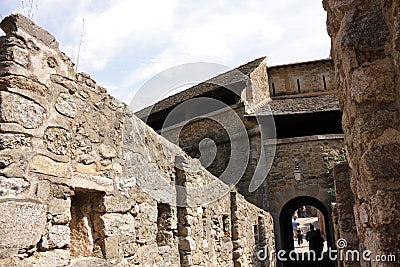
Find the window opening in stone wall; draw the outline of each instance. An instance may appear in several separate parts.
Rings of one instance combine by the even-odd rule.
[[[301,93],[300,81],[301,80],[297,79],[297,83],[298,93]]]
[[[275,96],[276,94],[275,88],[275,84],[273,83],[271,84],[272,88],[272,96]]]
[[[72,197],[71,208],[70,237],[70,253],[72,258],[81,257],[96,257],[103,258],[104,254],[104,228],[101,216],[103,214],[102,205],[103,199],[105,194],[100,192],[79,191],[75,191],[75,195]]]
[[[259,247],[259,227],[256,223],[254,226],[253,224],[253,232],[254,240],[255,248],[258,249]]]
[[[207,240],[209,237],[210,236],[208,232],[209,228],[207,214],[207,209],[203,207],[202,220],[203,229],[204,233],[203,231],[203,236],[204,240]]]
[[[158,246],[163,246],[170,245],[173,241],[173,233],[172,229],[173,213],[171,208],[168,204],[162,203],[157,203],[158,216],[157,219],[157,232],[156,241]]]
[[[225,237],[229,237],[231,232],[231,225],[229,215],[223,215],[222,219],[223,225],[223,229],[224,235]]]
[[[323,76],[323,80],[324,90],[327,90],[326,79],[324,75]]]

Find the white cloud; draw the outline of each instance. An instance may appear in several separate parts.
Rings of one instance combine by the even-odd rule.
[[[125,101],[149,77],[167,68],[180,64],[197,61],[214,62],[233,67],[243,64],[258,57],[266,55],[270,65],[327,57],[329,53],[330,41],[325,29],[325,14],[320,0],[299,1],[295,0],[276,1],[270,0],[208,0],[196,1],[174,0],[148,0],[144,1],[134,0],[82,0],[78,1],[52,0],[37,0],[38,9],[33,18],[42,26],[54,34],[67,54],[76,58],[82,29],[82,19],[85,20],[84,36],[80,52],[79,69],[89,73],[96,79],[117,88],[111,92]],[[3,0],[6,7],[12,10],[21,11],[20,1]]]

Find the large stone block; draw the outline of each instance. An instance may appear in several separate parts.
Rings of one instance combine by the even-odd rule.
[[[10,75],[5,77],[0,78],[0,88],[4,89],[11,88],[15,88],[29,91],[34,93],[40,95],[44,96],[48,91],[47,87],[33,80],[26,77],[20,76],[14,76]]]
[[[71,167],[69,163],[64,163],[55,161],[48,157],[40,155],[36,155],[38,156],[33,157],[30,162],[29,164],[30,170],[34,172],[53,176],[65,178],[70,178],[71,176]]]
[[[21,125],[25,128],[30,129],[38,128],[43,122],[45,115],[45,109],[36,103],[32,101],[22,97],[18,95],[7,92],[2,91],[0,94],[0,103],[1,101],[0,112],[1,110],[0,117],[1,121],[6,122],[17,123]]]
[[[93,190],[106,192],[115,190],[114,189],[114,183],[112,179],[106,177],[93,175],[86,174],[82,174],[75,172],[74,172],[70,183],[72,187],[79,188],[89,189]]]
[[[71,219],[71,214],[70,210],[71,206],[71,198],[68,197],[67,199],[52,198],[49,203],[48,207],[48,211],[53,217],[53,219],[54,223],[61,224],[67,224]]]
[[[101,216],[101,220],[103,221],[104,227],[104,232],[106,237],[114,236],[116,235],[128,237],[135,237],[136,233],[135,232],[135,221],[133,217],[129,214],[108,213]]]
[[[5,149],[13,149],[21,147],[29,147],[32,145],[31,141],[31,137],[27,136],[24,134],[3,133],[2,133],[0,136],[0,150]]]
[[[61,93],[57,99],[55,106],[56,110],[63,115],[68,116],[66,117],[74,118],[77,114],[77,107],[76,103],[74,99],[71,95],[65,93]]]
[[[44,137],[44,141],[46,145],[48,150],[55,154],[60,155],[65,155],[67,154],[70,147],[71,133],[67,130],[63,128],[55,127],[50,127],[46,129]]]
[[[48,235],[44,236],[42,242],[42,247],[46,249],[62,248],[67,247],[70,245],[70,229],[68,226],[64,225],[53,225],[49,230]]]
[[[44,205],[36,201],[6,200],[0,200],[0,248],[27,248],[36,245],[40,240],[41,236],[45,233],[46,221],[46,213]]]
[[[40,41],[44,44],[52,48],[58,48],[58,43],[55,39],[50,33],[43,29],[38,26],[30,20],[20,14],[13,14],[8,16],[1,22],[0,26],[5,33],[10,34],[15,34],[19,35],[21,30],[32,36],[35,36],[36,40]]]

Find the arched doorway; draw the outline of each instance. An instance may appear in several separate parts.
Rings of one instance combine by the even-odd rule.
[[[324,204],[317,199],[313,197],[307,196],[300,196],[292,199],[285,204],[281,210],[279,218],[279,222],[281,233],[280,232],[281,242],[281,249],[285,250],[288,252],[294,250],[293,234],[292,225],[292,217],[296,210],[304,206],[311,206],[319,210],[323,215],[325,223],[324,224],[326,236],[327,246],[330,247],[332,246],[331,223],[331,218],[328,211]]]

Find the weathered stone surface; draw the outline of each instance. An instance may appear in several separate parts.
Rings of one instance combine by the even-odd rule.
[[[82,174],[74,172],[72,176],[72,178],[70,182],[71,186],[78,188],[90,189],[107,192],[108,191],[112,191],[114,188],[113,180],[109,178],[101,176],[97,176],[88,174]]]
[[[399,151],[400,143],[398,102],[400,94],[400,68],[398,63],[400,59],[399,35],[400,37],[399,18],[400,2],[379,0],[354,1],[324,0],[324,6],[328,14],[327,26],[328,32],[332,39],[332,45],[331,55],[335,62],[337,77],[343,112],[343,127],[348,158],[352,171],[351,185],[355,198],[354,212],[360,249],[369,250],[375,255],[388,253],[400,255],[400,241],[398,231],[388,230],[387,225],[392,229],[400,229],[400,221],[398,211],[400,207],[400,188],[397,181],[399,174]],[[366,262],[361,261],[360,266],[381,266],[380,262]],[[397,266],[399,263],[387,262],[384,266]],[[371,119],[366,118],[366,114],[371,114]]]
[[[396,98],[396,94],[394,86],[393,76],[394,74],[392,70],[394,66],[393,66],[388,58],[376,61],[367,65],[362,66],[353,72],[352,76],[352,80],[350,88],[351,92],[350,93],[352,100],[358,103],[369,102],[393,102]]]
[[[10,62],[14,62],[22,66],[27,67],[29,61],[28,56],[28,51],[23,48],[25,47],[13,46],[8,46],[6,42],[1,42],[6,45],[1,48],[2,52],[1,61]]]
[[[45,109],[36,103],[32,101],[22,97],[18,95],[7,92],[1,91],[0,94],[0,102],[2,103],[0,107],[0,119],[4,122],[8,122],[17,123],[28,129],[38,128],[43,122],[45,115]]]
[[[46,214],[44,205],[35,201],[13,200],[1,200],[0,203],[0,248],[27,248],[36,245],[45,231],[46,221]]]
[[[31,79],[21,76],[10,76],[12,75],[0,78],[0,88],[4,89],[13,88],[24,90],[27,90],[39,95],[44,96],[48,91],[47,87]]]
[[[101,174],[98,170],[97,164],[93,163],[89,164],[85,164],[77,163],[75,167],[76,172],[84,174],[99,176]],[[89,159],[88,161],[85,162],[89,162]]]
[[[48,208],[48,212],[53,216],[53,219],[54,223],[59,224],[66,224],[70,221],[71,217],[70,206],[71,208],[71,200],[68,196],[67,199],[52,198],[49,202]]]
[[[30,147],[31,145],[31,137],[28,136],[24,134],[3,133],[2,133],[0,136],[0,150],[5,149],[15,149],[21,147]]]
[[[65,185],[53,183],[50,184],[50,189],[51,195],[55,198],[64,199],[68,199],[68,197],[75,195],[71,188]]]
[[[7,155],[0,155],[0,168],[4,168],[11,164],[13,162],[13,158],[11,156]]]
[[[12,34],[18,34],[21,30],[32,36],[36,37],[40,41],[49,47],[57,49],[58,47],[58,43],[52,35],[35,24],[27,18],[19,14],[14,14],[9,16],[8,16],[2,21],[0,26],[5,33]]]
[[[52,76],[51,74],[51,81],[61,85],[68,89],[70,93],[73,93],[77,91],[77,84],[73,81],[69,79],[62,76],[53,74]]]
[[[62,93],[58,96],[57,101],[55,107],[58,112],[68,117],[73,118],[77,115],[77,108],[76,103],[74,99],[71,95],[64,93]]]
[[[54,250],[42,252],[36,252],[30,257],[25,259],[21,262],[19,262],[20,265],[25,266],[66,266],[69,264],[70,260],[70,254],[68,250],[62,249],[56,249]]]
[[[174,206],[176,193],[175,182],[177,178],[174,162],[175,155],[184,156],[187,160],[180,176],[191,187],[207,184],[217,179],[206,171],[189,173],[193,166],[200,167],[198,160],[190,160],[179,147],[171,144],[148,127],[128,110],[126,105],[112,97],[87,74],[75,74],[68,58],[50,44],[52,38],[27,19],[18,20],[20,15],[8,17],[0,26],[4,28],[7,35],[0,38],[0,93],[2,97],[0,108],[6,109],[7,120],[1,126],[0,144],[1,151],[0,162],[0,195],[16,195],[20,198],[28,196],[43,201],[43,205],[35,200],[0,200],[0,259],[0,265],[83,266],[178,266],[183,265],[204,266],[208,263],[224,266],[232,266],[231,205],[228,195],[214,204],[178,209]],[[246,229],[235,237],[241,239],[242,258],[252,266],[254,242],[245,242],[245,237],[252,236],[252,226],[260,211],[257,207],[243,204],[240,209],[245,216],[237,225],[236,230],[246,225]],[[264,59],[262,64],[256,63],[258,71],[253,74],[259,84],[266,84]],[[43,106],[41,121],[37,117],[36,100]],[[162,196],[155,200],[144,187]],[[265,229],[272,235],[272,221]],[[43,110],[57,112],[46,117]],[[182,248],[178,249],[179,237],[182,237]],[[22,175],[15,175],[15,169],[19,169]],[[15,102],[12,111],[9,104]],[[20,130],[31,135],[20,134]],[[273,238],[269,245],[273,247]]]
[[[104,205],[106,213],[107,212],[108,212],[115,213],[113,212],[125,213],[132,209],[133,204],[134,206],[133,200],[124,196],[120,195],[108,195],[110,196],[105,196],[102,204]]]
[[[46,249],[63,248],[69,246],[70,242],[70,230],[68,226],[64,225],[53,225],[49,230],[48,234],[42,238],[42,247]]]
[[[118,236],[113,236],[105,238],[104,245],[104,250],[105,258],[110,259],[114,258],[118,258],[120,256],[119,253],[119,240]]]
[[[135,229],[135,221],[133,217],[129,214],[108,213],[110,214],[104,214],[101,218],[104,224],[104,232],[107,237],[113,236],[118,235],[116,236],[134,237],[136,236]]]
[[[30,170],[34,172],[53,176],[65,178],[70,178],[71,176],[71,167],[69,163],[64,163],[55,161],[48,157],[40,155],[36,155],[38,156],[33,157],[29,163]]]
[[[0,196],[4,196],[12,194],[19,194],[25,191],[30,185],[30,184],[26,179],[22,178],[10,178],[2,176],[0,176]]]
[[[44,136],[44,141],[46,145],[48,150],[58,155],[66,155],[70,149],[70,145],[71,133],[64,128],[50,127],[46,129]]]
[[[100,155],[104,158],[108,159],[109,158],[113,158],[117,156],[117,151],[113,147],[103,144],[101,144],[99,149]]]

